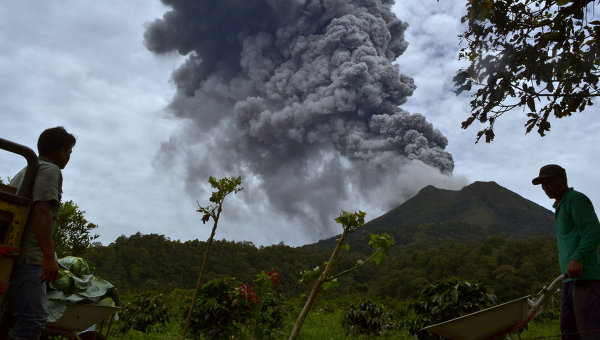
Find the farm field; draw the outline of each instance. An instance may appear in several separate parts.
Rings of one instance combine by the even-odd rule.
[[[398,304],[395,311],[392,305],[389,309],[392,315],[390,327],[379,335],[369,335],[347,334],[342,322],[347,309],[348,304],[342,300],[338,299],[334,301],[322,301],[309,313],[299,338],[305,340],[346,339],[418,339],[411,336],[407,321],[416,316],[412,315],[405,315],[405,304]],[[143,339],[180,339],[183,332],[183,315],[180,320],[176,315],[170,313],[172,320],[152,326],[146,333],[136,330],[130,330],[124,333],[118,332],[113,329],[109,337],[116,340]],[[521,334],[521,339],[557,339],[560,332],[560,328],[556,307],[530,322],[526,328]],[[299,311],[299,307],[291,307],[284,318],[283,327],[266,339],[288,339]],[[235,336],[235,339],[256,339],[252,335],[241,335]],[[200,335],[195,337],[187,337],[191,339],[209,339]]]
[[[388,332],[380,336],[354,335],[344,335],[344,331],[341,325],[342,312],[339,311],[331,314],[311,314],[308,318],[299,339],[308,340],[344,339],[349,340],[384,339],[417,339],[410,335],[407,330],[397,330]],[[110,338],[116,340],[173,340],[180,339],[182,328],[172,321],[159,329],[155,329],[148,334],[133,330],[123,334],[114,334]],[[559,339],[560,329],[559,320],[538,322],[534,321],[530,322],[527,329],[521,333],[521,339]],[[287,335],[283,335],[274,339],[287,339]],[[201,337],[197,339],[205,339]]]

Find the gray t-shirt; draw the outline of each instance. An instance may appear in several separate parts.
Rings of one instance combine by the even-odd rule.
[[[33,203],[48,201],[52,202],[52,219],[53,229],[58,218],[59,204],[62,194],[62,174],[60,168],[42,157],[39,157],[39,166],[33,189]],[[17,263],[24,263],[35,265],[42,265],[43,253],[37,242],[32,225],[30,220],[25,228],[21,243],[21,254],[17,260]],[[25,173],[26,167],[11,180],[10,185],[18,188],[21,186]]]

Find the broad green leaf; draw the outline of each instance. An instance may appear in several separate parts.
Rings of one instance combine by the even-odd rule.
[[[382,263],[384,261],[385,257],[385,255],[383,253],[379,252],[373,257],[373,261],[378,265]]]
[[[67,307],[67,302],[62,300],[48,300],[47,302],[48,316],[48,322],[55,322],[61,318],[65,311]]]
[[[256,282],[265,282],[270,281],[270,277],[263,269],[261,272],[256,275],[255,283]]]
[[[340,285],[339,280],[338,282],[337,278],[326,282],[323,285],[323,290],[327,290],[330,288],[336,287]]]
[[[456,304],[457,302],[458,304],[458,290],[454,289],[450,292],[452,292],[452,302]]]
[[[385,254],[394,243],[393,238],[386,233],[382,233],[380,234],[370,234],[371,239],[369,243],[375,250],[379,250],[380,248]]]

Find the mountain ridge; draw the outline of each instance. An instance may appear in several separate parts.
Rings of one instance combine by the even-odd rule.
[[[368,222],[356,232],[348,236],[348,243],[368,241],[369,234],[386,232],[395,239],[396,243],[401,245],[409,243],[429,232],[440,240],[449,239],[478,241],[493,236],[501,236],[514,239],[525,238],[547,235],[554,235],[554,214],[549,210],[492,181],[487,182],[476,181],[458,190],[439,189],[431,185],[423,187],[416,195],[384,214]],[[335,243],[336,236],[303,247],[313,248],[330,247]],[[364,245],[358,245],[361,250]]]

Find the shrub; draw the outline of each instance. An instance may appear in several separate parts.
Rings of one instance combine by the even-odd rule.
[[[419,297],[411,304],[411,308],[418,317],[410,321],[410,333],[421,339],[434,339],[428,332],[418,332],[424,327],[452,319],[484,309],[492,306],[496,304],[496,297],[488,287],[456,279],[452,279],[446,281],[436,282],[425,287],[420,293]]]
[[[123,299],[123,308],[119,313],[119,330],[124,333],[131,329],[137,330],[145,333],[149,331],[152,326],[165,323],[167,319],[168,308],[163,294],[152,291],[148,291],[140,294],[135,294]]]
[[[342,321],[342,324],[345,329],[347,334],[356,334],[381,335],[384,329],[390,326],[391,322],[390,314],[385,309],[383,305],[368,300],[364,300],[359,303],[350,305]]]
[[[225,276],[208,282],[200,289],[197,302],[190,321],[190,330],[193,335],[198,336],[202,335],[210,339],[224,339],[233,336],[240,336],[244,338],[267,338],[282,335],[277,332],[283,325],[284,313],[281,306],[281,297],[273,291],[271,287],[279,283],[279,274],[273,271],[266,273],[264,271],[257,275],[256,288],[247,283],[243,283],[234,278]]]
[[[279,284],[279,273],[272,269],[270,272],[266,273],[263,271],[257,275],[255,281],[260,300],[252,310],[246,323],[251,327],[251,332],[257,339],[270,338],[279,338],[284,334],[279,331],[283,326],[283,321],[285,314],[282,304],[283,300],[280,294],[277,293],[272,289]]]
[[[192,334],[198,336],[201,334],[210,339],[220,339],[227,338],[238,331],[236,325],[236,321],[240,321],[245,319],[249,312],[253,292],[248,288],[244,289],[243,285],[237,279],[225,276],[208,282],[202,286],[198,294],[198,299],[192,314],[190,322],[190,330]]]

